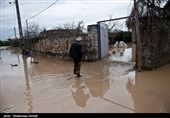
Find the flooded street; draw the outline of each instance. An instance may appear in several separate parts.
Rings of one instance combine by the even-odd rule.
[[[0,76],[1,74],[0,83],[0,113],[15,113],[170,113],[170,64],[164,66],[152,71],[145,71],[139,72],[133,69],[135,64],[134,62],[131,62],[131,48],[127,48],[121,57],[113,55],[108,56],[101,60],[94,62],[82,61],[81,73],[84,77],[78,78],[73,74],[73,61],[64,61],[59,59],[37,55],[26,55],[22,56],[17,50],[6,50],[1,47],[0,57]],[[38,63],[30,63],[33,61],[40,62]],[[17,66],[11,66],[11,64],[17,64]]]

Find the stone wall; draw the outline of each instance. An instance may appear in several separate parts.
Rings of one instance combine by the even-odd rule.
[[[75,40],[78,37],[59,37],[55,36],[53,37],[48,37],[43,39],[39,39],[33,40],[31,45],[32,53],[39,54],[45,56],[53,57],[64,60],[70,60],[69,55],[69,50],[71,46],[71,45]],[[94,61],[98,60],[98,42],[97,29],[97,25],[89,25],[88,28],[88,33],[87,35],[79,36],[83,38],[82,39],[81,44],[82,42],[83,51],[88,58],[88,61]]]
[[[98,60],[99,59],[99,55],[98,52],[99,54],[98,50],[99,52],[98,47],[98,34],[97,25],[90,25],[87,27],[88,31],[88,36],[91,41],[91,45],[92,43],[91,48],[89,51],[91,53],[88,53],[88,56],[90,60]]]
[[[162,22],[160,20],[159,25],[161,26],[165,26],[161,28],[159,26],[153,25],[148,28],[144,29],[140,29],[140,34],[141,52],[141,68],[145,70],[153,70],[169,63],[170,63],[170,31],[170,27],[169,27]],[[138,61],[136,58],[136,62],[138,63]],[[136,54],[137,56],[137,52],[136,50]],[[144,24],[139,24],[142,25]]]

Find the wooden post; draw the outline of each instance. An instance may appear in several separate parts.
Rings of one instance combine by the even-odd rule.
[[[140,37],[139,26],[138,13],[138,8],[136,4],[136,0],[134,0],[134,6],[135,10],[134,8],[135,12],[135,20],[136,32],[137,42],[137,46],[138,60],[138,71],[141,72],[141,55],[140,42]]]

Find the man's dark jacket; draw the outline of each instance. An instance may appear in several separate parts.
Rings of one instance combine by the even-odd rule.
[[[82,46],[79,41],[74,42],[71,46],[71,47],[69,51],[70,56],[73,58],[77,59],[78,60],[82,60],[83,57],[84,59],[84,55],[82,51]]]

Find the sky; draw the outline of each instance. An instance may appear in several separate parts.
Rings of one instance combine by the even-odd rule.
[[[88,25],[97,24],[98,21],[107,20],[112,16],[112,19],[117,18],[129,16],[131,9],[132,8],[134,3],[132,2],[135,0],[18,0],[19,5],[21,22],[22,26],[22,29],[26,28],[26,19],[28,23],[28,25],[34,23],[39,25],[40,29],[45,28],[48,30],[53,29],[53,28],[66,23],[71,23],[78,24],[79,21],[83,21],[85,29]],[[16,37],[20,38],[19,37],[19,33],[17,17],[16,9],[15,0],[0,0],[0,40],[5,40],[11,38],[15,38],[15,30],[16,32]],[[125,20],[126,19],[122,20],[117,21],[124,24],[123,26],[124,26],[122,30],[126,31],[127,29],[125,26]],[[11,2],[11,4],[8,3]]]

